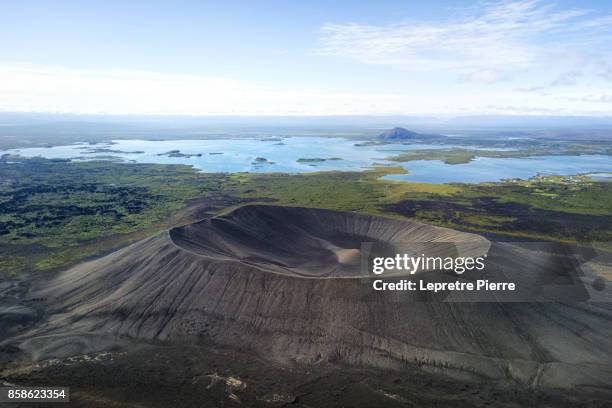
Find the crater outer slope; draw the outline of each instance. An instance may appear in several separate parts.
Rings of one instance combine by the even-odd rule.
[[[34,295],[47,301],[50,315],[44,324],[23,338],[19,346],[35,359],[97,351],[135,340],[186,342],[210,341],[255,352],[262,357],[287,364],[332,362],[399,369],[409,363],[463,378],[501,379],[533,386],[567,388],[587,386],[612,391],[612,311],[609,304],[408,302],[393,293],[372,291],[369,279],[358,275],[356,261],[362,240],[381,242],[383,249],[397,250],[410,242],[455,242],[459,253],[477,255],[489,249],[489,242],[482,237],[418,223],[344,212],[276,206],[244,206],[228,214],[172,230],[138,242],[112,254],[67,270]],[[500,253],[505,273],[520,272],[531,259],[521,252],[509,252],[502,247],[490,248]]]
[[[225,216],[215,217],[193,224],[170,230],[170,237],[176,245],[193,253],[217,260],[234,260],[257,267],[264,271],[307,277],[363,277],[360,270],[362,243],[376,244],[376,250],[389,254],[408,253],[419,256],[427,246],[429,256],[452,256],[460,253],[464,256],[479,256],[487,252],[490,243],[480,236],[414,222],[397,220],[348,212],[292,207],[250,205],[242,207]]]

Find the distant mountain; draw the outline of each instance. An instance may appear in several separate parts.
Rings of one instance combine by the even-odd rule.
[[[384,140],[408,140],[419,139],[424,136],[420,134],[400,127],[395,127],[384,132],[379,135],[379,139]]]

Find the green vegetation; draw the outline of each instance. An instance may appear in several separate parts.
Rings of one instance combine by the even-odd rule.
[[[272,202],[281,204],[354,211],[397,217],[410,217],[429,223],[467,230],[536,238],[569,241],[579,240],[612,242],[612,182],[594,182],[587,176],[561,177],[538,177],[525,181],[518,180],[474,185],[395,182],[379,179],[386,174],[404,172],[403,168],[381,167],[362,172],[323,172],[297,175],[241,173],[231,174],[205,174],[183,165],[132,164],[109,162],[70,162],[63,160],[29,159],[5,156],[0,161],[0,271],[9,274],[46,271],[66,267],[90,256],[95,256],[172,226],[204,217],[247,202]]]
[[[598,242],[603,243],[612,242],[612,183],[602,182],[593,182],[587,177],[580,176],[570,177],[546,176],[548,177],[535,177],[526,181],[517,180],[500,183],[485,183],[474,185],[460,185],[460,191],[443,197],[437,194],[423,193],[407,193],[399,202],[384,206],[385,210],[408,217],[413,217],[431,223],[462,229],[520,236],[549,240]]]
[[[467,163],[478,157],[501,158],[514,158],[556,154],[561,155],[602,154],[612,154],[611,149],[597,145],[586,145],[570,144],[572,145],[557,146],[553,145],[538,147],[521,148],[514,150],[485,150],[461,148],[425,149],[407,151],[395,156],[388,157],[387,160],[399,162],[406,162],[418,160],[439,160],[450,165]]]
[[[465,230],[527,237],[538,239],[569,241],[591,241],[612,242],[612,182],[592,182],[588,177],[537,177],[530,180],[477,184],[439,184],[392,182],[380,180],[380,176],[393,172],[402,172],[400,168],[378,168],[372,171],[358,173],[330,172],[290,176],[276,175],[243,175],[242,185],[249,188],[244,194],[251,198],[264,197],[275,200],[283,204],[355,211],[391,216],[415,218],[424,222]]]
[[[477,157],[492,157],[497,158],[520,157],[525,157],[530,155],[543,154],[539,149],[526,150],[509,151],[491,150],[478,150],[458,148],[452,148],[448,149],[428,149],[407,151],[398,155],[386,158],[391,161],[402,162],[406,162],[418,160],[440,160],[447,164],[462,164],[467,163],[473,160]]]
[[[448,185],[419,183],[386,182],[378,178],[386,174],[404,172],[403,168],[377,168],[371,171],[359,172],[324,172],[292,175],[280,174],[243,174],[236,176],[241,182],[243,196],[254,199],[263,199],[281,204],[364,212],[382,215],[385,211],[380,208],[381,204],[396,202],[407,193],[415,192],[419,193],[448,194],[457,191],[456,187]]]
[[[127,164],[106,162],[89,162],[73,163],[62,160],[29,159],[4,157],[0,165],[0,270],[11,273],[52,269],[70,264],[75,259],[98,253],[166,227],[164,221],[188,204],[190,198],[208,198],[216,204],[213,209],[233,203],[237,198],[231,196],[232,184],[231,177],[224,175],[198,173],[188,166]]]

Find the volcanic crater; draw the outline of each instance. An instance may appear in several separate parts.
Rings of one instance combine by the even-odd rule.
[[[409,364],[463,379],[495,379],[536,387],[569,388],[587,386],[600,389],[612,390],[612,309],[608,303],[527,303],[416,301],[392,293],[371,291],[371,277],[362,273],[362,260],[367,249],[383,254],[409,251],[420,254],[426,244],[436,243],[433,256],[478,256],[489,253],[489,265],[505,274],[517,274],[517,281],[531,282],[533,274],[525,272],[525,264],[542,264],[540,257],[510,246],[493,244],[481,236],[415,222],[339,211],[249,204],[225,214],[167,231],[135,243],[109,255],[73,267],[35,291],[33,296],[46,302],[48,312],[45,321],[19,339],[19,347],[35,360],[126,347],[139,342],[216,343],[244,350],[282,364],[334,364],[399,369]]]
[[[243,207],[225,216],[215,217],[169,231],[170,238],[179,247],[208,259],[236,261],[255,267],[262,271],[307,277],[320,278],[363,277],[362,258],[400,253],[408,253],[417,256],[427,247],[429,255],[456,256],[460,253],[465,256],[480,256],[488,250],[489,242],[480,236],[414,222],[397,220],[348,212],[292,207],[250,205]]]

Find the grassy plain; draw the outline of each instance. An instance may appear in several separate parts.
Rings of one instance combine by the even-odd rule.
[[[355,211],[391,216],[414,218],[428,223],[467,230],[526,237],[538,239],[568,241],[591,241],[612,242],[612,182],[593,182],[587,177],[537,177],[530,180],[475,184],[440,184],[393,182],[378,179],[382,175],[401,170],[397,168],[378,168],[374,170],[360,173],[333,172],[291,176],[243,176],[242,184],[249,189],[242,193],[254,198],[263,197],[276,200],[283,204]]]
[[[196,173],[191,167],[178,165],[126,164],[107,162],[73,163],[61,160],[11,158],[5,157],[0,163],[0,270],[10,274],[26,271],[43,271],[66,266],[75,260],[99,253],[167,227],[170,220],[194,198],[208,199],[213,211],[240,199],[231,196],[232,180],[228,175]]]
[[[406,162],[418,160],[438,160],[448,164],[462,164],[470,162],[478,157],[499,158],[516,158],[555,154],[560,155],[603,154],[612,155],[612,150],[609,146],[598,144],[567,144],[561,145],[549,144],[547,145],[526,147],[522,145],[516,149],[508,150],[493,150],[481,149],[459,148],[423,149],[407,151],[395,156],[388,157],[387,160],[399,162]]]
[[[6,156],[0,160],[0,271],[8,275],[30,272],[42,272],[65,267],[88,257],[95,256],[174,225],[221,211],[251,201],[344,210],[398,217],[410,217],[429,223],[468,230],[563,241],[612,241],[612,183],[592,181],[585,177],[549,177],[520,181],[472,185],[412,183],[380,180],[381,175],[405,171],[401,168],[382,167],[362,172],[326,172],[294,175],[241,173],[231,174],[202,174],[187,166],[96,162],[77,163],[58,160],[12,158]],[[191,206],[199,210],[194,213],[184,213]]]

